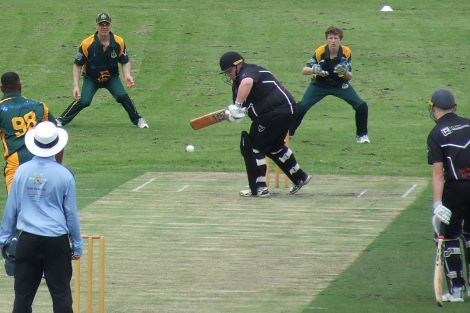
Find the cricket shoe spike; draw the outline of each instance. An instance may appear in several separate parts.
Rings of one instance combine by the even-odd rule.
[[[294,194],[298,192],[303,186],[309,183],[312,177],[311,175],[307,175],[307,177],[303,180],[302,180],[297,184],[292,187],[289,192],[289,193],[293,195]]]
[[[447,293],[442,295],[442,301],[445,302],[464,302],[465,291],[465,287],[455,287],[452,293]]]
[[[257,197],[266,198],[271,196],[267,187],[261,187],[259,188],[258,189],[256,194],[254,194],[250,191],[252,190],[241,190],[240,192],[240,196],[245,197]]]

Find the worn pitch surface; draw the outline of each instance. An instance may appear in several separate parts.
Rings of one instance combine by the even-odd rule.
[[[147,173],[124,184],[106,196],[81,210],[82,233],[105,235],[106,242],[106,312],[173,312],[178,313],[241,312],[296,312],[306,305],[340,273],[352,263],[366,246],[404,210],[426,186],[428,182],[425,178],[403,177],[342,176],[317,176],[295,196],[289,195],[286,188],[271,188],[272,198],[239,198],[238,191],[246,185],[245,175],[240,173]],[[0,312],[10,312],[12,298],[12,279],[2,278],[0,282]],[[35,312],[51,312],[50,301],[46,286],[42,284],[33,308]],[[82,272],[82,291],[81,312],[86,309],[86,268]],[[81,264],[86,264],[86,253]],[[95,313],[97,301],[95,296]]]

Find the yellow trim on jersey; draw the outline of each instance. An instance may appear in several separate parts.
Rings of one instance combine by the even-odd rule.
[[[43,115],[43,121],[48,121],[49,111],[49,110],[46,104],[41,102],[40,102],[43,107],[44,114]]]
[[[94,41],[94,35],[95,34],[91,35],[82,41],[81,45],[83,53],[84,54],[87,59],[88,57],[88,53],[89,53],[88,49]]]
[[[14,175],[16,171],[19,166],[19,159],[18,154],[19,153],[15,152],[6,160],[6,164],[4,174],[5,172],[5,180],[7,191],[8,193],[10,190]]]
[[[318,63],[322,60],[322,56],[323,56],[326,50],[327,46],[327,44],[324,44],[316,49],[315,52],[315,59],[316,59]],[[349,47],[340,45],[342,46],[339,46],[342,48],[343,56],[347,59],[349,60],[351,56],[351,50]]]
[[[119,57],[124,54],[125,50],[125,43],[123,38],[117,35],[113,34],[114,36],[115,42],[119,45],[121,49],[120,48],[120,53],[118,57]]]
[[[0,130],[0,139],[1,139],[4,150],[4,159],[5,159],[9,156],[9,152],[8,147],[6,140],[5,135],[1,129]],[[0,104],[3,104],[3,102],[7,101],[13,98],[14,97],[10,97],[8,98],[7,98],[0,100]]]

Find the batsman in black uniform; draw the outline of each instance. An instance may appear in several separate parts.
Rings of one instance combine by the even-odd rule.
[[[444,246],[445,274],[449,292],[443,295],[443,301],[454,302],[463,302],[466,288],[463,273],[463,261],[460,239],[464,242],[463,253],[466,257],[467,274],[470,250],[470,119],[457,116],[455,99],[451,91],[446,89],[438,89],[433,93],[430,105],[431,115],[437,124],[431,131],[427,139],[428,153],[428,162],[432,167],[433,201],[433,225],[436,232],[445,237]],[[470,276],[466,278],[470,285]]]
[[[233,103],[228,107],[227,112],[230,121],[239,122],[247,113],[252,122],[249,132],[242,131],[241,136],[240,149],[245,162],[250,190],[244,190],[240,191],[240,196],[251,196],[266,197],[270,196],[266,183],[266,167],[265,156],[269,156],[294,184],[289,193],[294,194],[310,181],[311,177],[302,170],[297,162],[291,149],[285,145],[285,138],[295,112],[295,102],[292,96],[273,75],[269,70],[257,65],[245,63],[243,57],[237,52],[231,51],[222,55],[220,59],[220,67],[222,71],[232,82],[232,97]]]

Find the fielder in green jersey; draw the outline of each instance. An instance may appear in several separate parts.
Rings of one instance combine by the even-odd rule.
[[[302,100],[298,103],[296,116],[289,130],[289,134],[293,136],[305,115],[310,108],[325,97],[331,95],[339,98],[350,104],[355,111],[356,131],[356,139],[357,143],[370,143],[368,135],[368,107],[366,102],[359,97],[350,82],[352,78],[351,55],[351,51],[349,47],[341,45],[341,41],[343,37],[343,31],[339,28],[330,25],[325,32],[326,43],[317,48],[311,59],[302,70],[302,74],[307,75],[313,75],[312,80],[304,94]]]
[[[126,46],[123,38],[110,31],[112,26],[110,16],[106,13],[100,13],[96,19],[96,27],[97,31],[82,41],[75,59],[72,72],[73,80],[73,96],[74,100],[65,110],[58,119],[59,125],[66,125],[82,110],[90,105],[94,96],[98,89],[105,88],[109,91],[118,103],[120,103],[127,113],[132,123],[140,128],[149,128],[148,124],[139,114],[133,102],[125,90],[119,76],[119,71],[118,64],[121,64],[125,83],[128,88],[134,87],[134,80],[131,74],[129,59]],[[80,94],[79,82],[81,73],[83,73],[83,86]]]
[[[13,72],[6,72],[1,77],[1,89],[3,93],[3,97],[0,101],[0,136],[4,149],[4,159],[7,161],[4,169],[4,174],[6,178],[6,187],[8,193],[15,172],[19,165],[27,161],[31,160],[33,156],[25,146],[24,137],[26,133],[30,128],[34,128],[37,124],[43,121],[57,122],[45,104],[41,102],[25,98],[21,94],[21,83],[18,74]],[[57,157],[61,162],[61,155]]]

